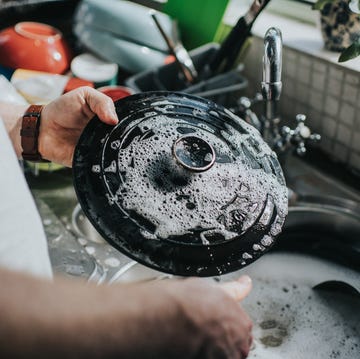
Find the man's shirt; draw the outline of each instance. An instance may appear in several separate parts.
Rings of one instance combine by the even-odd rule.
[[[29,189],[8,135],[3,122],[0,117],[0,267],[4,267],[8,269],[20,271],[30,274],[49,278],[53,277],[48,252],[46,238],[40,217],[33,198]]]

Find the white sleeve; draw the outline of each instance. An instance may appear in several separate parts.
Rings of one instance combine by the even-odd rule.
[[[41,219],[30,191],[28,187],[10,140],[6,131],[2,120],[0,118],[0,266],[13,270],[21,271],[38,276],[48,278],[52,278],[52,271],[47,247],[47,243]]]

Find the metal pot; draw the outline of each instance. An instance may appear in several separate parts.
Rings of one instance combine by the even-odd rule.
[[[116,102],[116,109],[120,122],[116,127],[103,124],[96,116],[85,129],[76,147],[73,164],[75,189],[84,213],[99,232],[109,243],[131,258],[154,269],[178,275],[212,276],[236,270],[252,262],[270,248],[283,225],[287,211],[287,190],[281,168],[275,155],[254,128],[225,108],[205,99],[181,93],[163,92],[148,92],[127,97]]]

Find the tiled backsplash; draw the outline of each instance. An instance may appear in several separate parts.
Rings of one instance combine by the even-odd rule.
[[[312,131],[322,134],[322,140],[318,146],[335,160],[341,162],[360,174],[360,73],[342,66],[284,46],[283,51],[283,72],[282,76],[283,88],[279,106],[281,117],[284,123],[292,121],[299,112],[307,116],[307,123]],[[247,95],[251,96],[260,91],[260,86],[262,75],[262,58],[264,51],[263,39],[254,36],[251,46],[244,60],[245,68],[244,73],[249,81]]]

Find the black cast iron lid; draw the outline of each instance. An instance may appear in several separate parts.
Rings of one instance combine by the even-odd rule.
[[[75,150],[73,166],[75,187],[79,201],[85,214],[103,237],[112,245],[122,252],[143,264],[162,271],[179,275],[213,276],[236,270],[252,262],[273,244],[275,236],[280,233],[287,211],[287,190],[281,168],[275,155],[265,143],[256,130],[225,108],[205,99],[181,93],[161,92],[148,92],[127,97],[116,102],[116,109],[120,122],[115,127],[104,124],[97,118],[92,119],[82,134]]]

